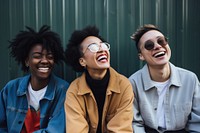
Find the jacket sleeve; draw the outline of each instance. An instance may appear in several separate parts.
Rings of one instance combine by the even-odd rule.
[[[135,83],[133,79],[129,78],[130,81],[132,85],[135,98],[133,103],[133,107],[134,113],[132,125],[135,133],[145,133],[144,125],[144,121],[143,120],[140,112],[138,100],[137,89]]]
[[[193,133],[200,132],[200,105],[199,107],[200,99],[200,84],[198,79],[195,75],[195,80],[194,78],[195,84],[195,91],[193,97],[192,109],[190,115],[187,125],[187,128],[190,133]]]
[[[133,117],[133,102],[134,96],[130,82],[127,83],[129,84],[123,87],[125,87],[125,91],[124,91],[120,100],[120,103],[116,113],[114,115],[109,121],[107,124],[107,129],[109,133],[133,133],[132,123]]]
[[[89,126],[85,117],[85,114],[82,108],[81,107],[80,102],[82,101],[79,101],[77,95],[72,92],[68,91],[67,91],[65,103],[65,107],[66,121],[66,132],[71,133],[88,133],[89,131]],[[81,100],[84,101],[84,99]]]
[[[4,93],[3,89],[4,90],[3,88],[0,92],[0,133],[7,133],[8,131],[7,126],[6,122],[7,124],[6,119],[6,111],[5,104],[5,100],[4,100],[6,96],[2,93]]]

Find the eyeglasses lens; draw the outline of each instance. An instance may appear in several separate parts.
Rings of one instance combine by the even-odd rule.
[[[154,43],[152,41],[148,41],[144,44],[146,45],[144,46],[146,50],[152,50],[154,47]]]
[[[107,43],[103,42],[102,44],[101,42],[101,48],[104,50],[109,50],[110,49],[110,45]]]
[[[88,46],[88,47],[91,52],[95,52],[99,51],[100,47],[100,45],[96,44],[97,43],[93,43]],[[109,50],[110,49],[110,45],[107,43],[103,43],[105,42],[101,43],[101,45],[102,50]]]
[[[91,43],[88,47],[91,52],[97,52],[99,49],[99,45],[94,43],[92,45]]]
[[[158,44],[162,46],[168,45],[167,44],[167,39],[165,38],[159,38],[157,41]]]
[[[152,50],[153,49],[155,45],[154,42],[153,42],[149,40],[149,41],[146,42],[144,47],[145,47],[146,50]],[[167,39],[165,38],[159,38],[157,41],[158,44],[162,46],[162,47],[167,45]]]

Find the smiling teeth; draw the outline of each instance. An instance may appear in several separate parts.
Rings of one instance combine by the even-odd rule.
[[[107,59],[107,56],[103,55],[104,56],[100,56],[97,60],[99,61],[103,59]]]
[[[42,72],[46,72],[50,69],[48,68],[40,68],[38,69]]]
[[[153,56],[155,57],[158,57],[164,55],[166,53],[162,51],[162,52],[157,53]]]

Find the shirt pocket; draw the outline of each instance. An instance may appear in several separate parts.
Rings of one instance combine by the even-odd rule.
[[[181,128],[185,127],[186,124],[188,120],[188,118],[191,112],[192,103],[190,102],[186,102],[188,103],[176,104],[174,106],[175,116],[176,124],[176,128]]]

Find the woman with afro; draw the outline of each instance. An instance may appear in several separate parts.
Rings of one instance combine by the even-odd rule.
[[[31,27],[27,27],[27,31],[23,31],[19,32],[16,36],[10,43],[9,47],[11,50],[10,55],[20,64],[23,71],[29,73],[28,75],[9,81],[1,91],[0,94],[0,132],[21,133],[39,133],[44,132],[61,133],[65,132],[65,123],[64,102],[66,91],[69,84],[65,81],[53,74],[53,70],[54,64],[59,62],[64,59],[64,53],[59,35],[51,31],[49,26],[44,25],[44,26],[40,28],[39,32],[34,31]]]
[[[66,60],[68,64],[72,66],[75,71],[79,72],[83,72],[81,76],[74,80],[69,87],[66,96],[65,104],[66,120],[66,129],[68,133],[129,133],[133,133],[132,125],[133,113],[133,107],[132,103],[134,98],[133,94],[132,87],[128,79],[124,76],[115,71],[110,65],[110,51],[109,53],[110,46],[99,34],[99,30],[94,26],[89,26],[81,30],[77,30],[73,32],[67,46],[66,53]]]

